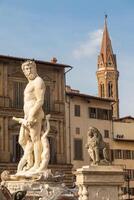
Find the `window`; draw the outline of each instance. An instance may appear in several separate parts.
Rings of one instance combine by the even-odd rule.
[[[126,159],[131,159],[131,151],[130,150],[126,150]]]
[[[134,179],[134,170],[131,170],[131,179]]]
[[[105,120],[112,120],[112,110],[103,109],[99,108],[95,108],[91,107],[89,109],[89,118],[95,118]]]
[[[23,97],[25,85],[25,83],[21,82],[14,81],[13,84],[13,107],[21,109],[23,108],[23,101],[24,97]]]
[[[97,118],[97,109],[95,108],[90,107],[89,110],[89,117],[92,118]]]
[[[74,139],[74,160],[83,160],[83,152],[82,139]]]
[[[109,130],[104,130],[104,138],[109,138]]]
[[[79,135],[80,133],[80,128],[78,127],[76,127],[76,134]]]
[[[108,97],[113,97],[113,86],[112,82],[109,82],[108,85]]]
[[[134,158],[134,151],[131,151],[131,154],[133,160]]]
[[[130,189],[130,193],[133,197],[134,195],[134,188],[129,188]]]
[[[108,116],[109,120],[112,120],[113,118],[113,110],[108,110]]]
[[[125,150],[116,149],[112,150],[113,152],[113,159],[134,159],[134,151],[129,150]]]
[[[11,161],[14,162],[18,162],[22,156],[23,154],[23,150],[19,143],[18,142],[18,137],[20,136],[16,135],[13,135],[12,142],[13,140],[12,146],[13,144],[12,148],[13,146],[12,159]]]
[[[128,175],[131,180],[134,179],[134,170],[132,169],[126,169],[126,171]]]
[[[109,115],[108,110],[104,109],[102,111],[103,115],[103,119],[106,120],[110,119],[109,118],[108,113]]]
[[[80,115],[80,105],[75,105],[74,108],[74,115],[79,117]]]
[[[105,97],[105,95],[104,84],[101,83],[100,85],[100,89],[101,97]]]
[[[111,115],[112,111],[113,110],[102,109],[98,109],[98,119],[109,120],[113,119],[112,118],[112,113]]]
[[[50,86],[46,86],[45,95],[44,99],[44,103],[43,107],[45,111],[46,114],[50,112],[50,106],[51,102],[50,95],[51,97],[50,92]]]
[[[114,159],[122,159],[122,150],[117,149],[115,150],[114,151]]]
[[[123,159],[131,159],[131,151],[129,150],[123,150]]]

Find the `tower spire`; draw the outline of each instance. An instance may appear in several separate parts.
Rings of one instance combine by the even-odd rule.
[[[104,28],[102,40],[101,46],[101,50],[100,53],[102,56],[105,67],[107,66],[109,60],[109,56],[114,54],[113,53],[113,52],[110,38],[107,25],[107,15],[105,15],[104,24]]]
[[[105,15],[104,22],[104,29],[102,39],[101,48],[100,53],[98,57],[98,69],[96,75],[97,75],[98,83],[98,94],[100,97],[112,99],[116,102],[115,103],[113,107],[113,116],[117,118],[119,117],[119,106],[118,87],[118,79],[119,73],[117,69],[116,60],[116,55],[113,53],[112,46],[108,30],[107,23],[107,15]]]
[[[105,15],[105,24],[107,24],[107,19],[108,15],[106,13]]]

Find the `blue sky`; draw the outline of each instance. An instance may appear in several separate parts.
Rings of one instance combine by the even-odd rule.
[[[0,54],[39,59],[50,61],[53,56],[57,57],[59,63],[71,65],[75,68],[67,74],[67,84],[73,88],[78,89],[82,92],[93,95],[97,95],[97,82],[96,78],[97,62],[97,55],[99,54],[101,37],[104,24],[104,15],[108,13],[108,28],[112,42],[113,50],[117,57],[118,69],[120,73],[119,82],[120,114],[121,116],[130,115],[134,116],[134,38],[134,0],[100,0],[102,1],[94,0],[95,1],[87,0],[0,0]]]

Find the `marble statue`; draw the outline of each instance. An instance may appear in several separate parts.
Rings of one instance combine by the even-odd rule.
[[[61,174],[53,174],[49,168],[48,170],[48,165],[50,158],[50,148],[49,144],[48,135],[50,131],[50,113],[44,117],[44,113],[42,107],[44,103],[45,86],[44,82],[41,78],[37,73],[36,68],[36,63],[33,61],[27,61],[22,64],[22,69],[25,75],[28,80],[28,83],[24,91],[24,118],[19,118],[13,117],[13,121],[14,120],[21,124],[19,135],[19,143],[23,149],[24,153],[18,164],[17,173],[13,174],[6,170],[1,173],[1,184],[7,187],[12,194],[14,193],[16,199],[23,197],[23,195],[30,195],[30,199],[34,199],[34,197],[38,199],[42,199],[49,200],[57,199],[57,196],[61,195],[65,188],[61,189],[61,185],[64,176]],[[20,191],[30,191],[27,194]],[[45,120],[45,124],[43,124],[44,118]],[[36,197],[34,196],[36,192]]]
[[[88,132],[88,138],[87,142],[86,147],[88,150],[89,155],[92,162],[91,164],[95,164],[96,165],[102,162],[103,160],[103,163],[108,163],[109,161],[109,153],[107,144],[104,142],[101,134],[97,128],[93,127],[89,127]]]
[[[19,118],[13,117],[13,120],[15,120],[21,124],[21,126],[19,136],[19,143],[23,149],[24,153],[18,165],[17,170],[17,175],[25,173],[26,174],[35,174],[43,171],[46,170],[49,162],[50,157],[49,142],[47,138],[47,136],[50,130],[50,125],[49,121],[50,119],[50,115],[46,115],[46,130],[42,130],[42,121],[44,117],[44,113],[42,107],[44,103],[45,86],[44,82],[41,77],[37,74],[36,65],[37,64],[33,61],[27,61],[22,64],[22,70],[24,74],[28,80],[28,83],[24,91],[24,118]]]
[[[41,160],[41,154],[42,148],[41,141],[40,136],[41,138],[41,131],[42,121],[44,117],[44,113],[42,107],[44,103],[45,86],[44,82],[41,78],[37,73],[36,67],[36,63],[33,61],[27,61],[22,64],[22,70],[24,74],[28,80],[28,83],[24,91],[24,118],[26,121],[26,123],[22,123],[21,130],[22,128],[21,133],[23,132],[23,136],[19,136],[19,143],[23,148],[25,144],[26,145],[25,141],[29,140],[29,137],[33,144],[34,166],[29,170],[34,171],[39,168],[39,167]]]

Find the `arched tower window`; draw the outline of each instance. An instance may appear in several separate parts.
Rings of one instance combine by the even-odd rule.
[[[108,97],[113,97],[113,86],[112,82],[109,82],[108,85]]]
[[[100,91],[101,97],[105,97],[105,91],[104,84],[102,82],[100,85]]]

